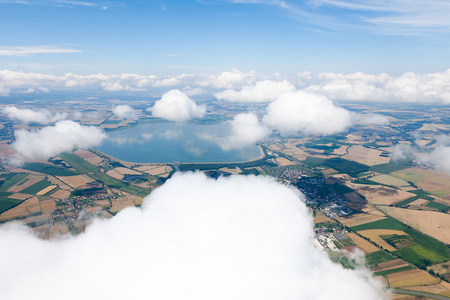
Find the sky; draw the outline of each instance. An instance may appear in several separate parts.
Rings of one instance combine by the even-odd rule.
[[[102,73],[107,74],[133,73],[162,76],[181,74],[214,74],[236,68],[244,72],[293,74],[307,71],[315,73],[323,72],[344,73],[362,72],[369,74],[387,73],[396,77],[409,71],[420,74],[446,71],[449,67],[449,55],[450,3],[445,0],[392,0],[388,1],[334,0],[285,0],[232,0],[134,1],[20,0],[0,0],[0,69],[61,75],[69,72],[82,75]]]

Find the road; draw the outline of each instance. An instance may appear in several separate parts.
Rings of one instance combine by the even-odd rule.
[[[431,294],[423,292],[417,291],[408,290],[398,289],[391,289],[391,290],[393,293],[397,293],[415,296],[421,296],[432,299],[445,300],[450,300],[450,297],[448,297],[440,295]]]

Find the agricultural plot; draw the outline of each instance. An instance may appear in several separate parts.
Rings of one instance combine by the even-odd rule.
[[[355,244],[356,246],[362,250],[367,254],[373,253],[379,251],[379,249],[371,243],[363,238],[354,233],[351,232],[346,234]]]
[[[51,184],[48,180],[44,179],[45,180],[40,180],[40,181],[22,190],[21,189],[21,193],[29,194],[33,194],[34,195],[41,191],[41,190],[45,189],[51,185]]]
[[[10,199],[0,198],[0,221],[2,221],[4,213],[4,212],[8,211],[14,207],[21,203],[22,202],[18,200]]]
[[[139,171],[144,172],[150,175],[157,176],[163,174],[168,173],[172,171],[172,167],[168,166],[163,166],[157,165],[159,166],[143,166],[135,168],[135,169]],[[240,168],[236,167],[237,170],[240,170],[238,169]]]
[[[376,266],[382,263],[383,263],[395,260],[396,258],[390,255],[383,251],[378,251],[366,255],[365,257],[366,259],[366,263],[370,266]]]
[[[436,274],[438,273],[442,275],[449,274],[450,274],[450,261],[439,264],[433,265],[428,267],[427,270],[433,270]]]
[[[392,252],[399,250],[394,247],[381,238],[381,236],[386,235],[406,235],[406,233],[402,231],[397,230],[383,229],[370,229],[368,230],[358,231],[358,233],[375,243],[384,249],[385,249]]]
[[[314,217],[314,224],[318,224],[328,222],[332,222],[332,219],[329,218],[319,211],[317,211],[315,216]]]
[[[385,216],[375,215],[370,214],[366,213],[357,213],[359,214],[354,214],[349,216],[343,217],[339,217],[338,220],[344,225],[348,227],[352,227],[368,223],[370,223],[387,218]]]
[[[368,202],[374,204],[389,205],[417,196],[411,193],[383,186],[373,185],[366,185],[351,183],[347,183],[347,186],[357,191],[361,195],[365,197]]]
[[[58,187],[55,185],[51,185],[43,189],[37,193],[35,194],[38,196],[44,195],[48,193]]]
[[[365,165],[370,166],[389,163],[391,157],[381,156],[383,151],[368,148],[358,145],[354,145],[347,149],[347,154],[343,155],[342,158],[348,160],[357,162]]]
[[[424,211],[414,210],[392,207],[383,207],[382,210],[389,215],[397,219],[411,227],[432,237],[446,244],[450,244],[450,215],[445,213],[430,211]]]
[[[433,294],[440,295],[448,297],[450,297],[450,284],[444,281],[441,281],[440,283],[428,285],[423,285],[419,286],[409,287],[406,289],[411,290],[418,291]]]
[[[374,269],[373,267],[373,271],[377,272],[384,271],[401,268],[405,267],[410,265],[410,264],[400,259],[394,259],[394,260],[386,262],[379,263]]]
[[[0,188],[0,191],[6,191],[23,180],[28,176],[28,174],[22,173],[18,174],[9,174],[4,181],[3,180]]]
[[[61,176],[57,178],[74,189],[84,189],[93,187],[90,184],[96,181],[86,175],[77,175],[73,176]]]
[[[431,193],[438,196],[446,199],[450,199],[450,176],[446,174],[432,170],[428,169],[413,168],[409,168],[403,170],[391,173],[391,175],[414,183],[417,187],[423,190]]]
[[[81,149],[79,149],[73,152],[80,157],[85,160],[89,163],[95,166],[100,166],[102,163],[104,159],[98,155],[87,150]]]
[[[434,277],[425,271],[418,269],[413,269],[405,271],[387,275],[387,277],[391,287],[397,287],[395,288],[403,287],[407,287],[421,285],[428,285],[440,283],[440,279]]]
[[[61,167],[56,166],[52,164],[34,162],[30,162],[25,164],[21,167],[24,169],[29,170],[40,173],[56,176],[69,176],[74,175],[76,174],[72,171],[68,170]]]
[[[295,163],[283,157],[277,157],[276,159],[277,163],[281,166],[284,166],[295,165]]]
[[[108,171],[105,173],[109,176],[118,180],[122,180],[124,177],[124,175],[113,169]]]
[[[369,168],[368,166],[354,161],[348,160],[339,157],[337,158],[332,158],[325,160],[324,160],[322,164],[338,171],[349,175],[355,177],[357,174],[361,173],[366,172],[370,169]]]
[[[61,153],[60,156],[63,160],[75,169],[80,174],[85,174],[98,171],[98,167],[95,166],[86,161],[77,155],[72,153]]]
[[[406,181],[402,179],[388,175],[384,174],[382,174],[370,178],[370,180],[381,184],[384,185],[400,187],[404,187],[409,186],[411,185]]]
[[[3,221],[10,220],[16,218],[20,218],[27,217],[33,214],[39,213],[41,211],[39,203],[37,199],[37,197],[33,197],[23,202],[20,201],[15,203],[18,205],[14,207],[5,212],[0,215],[0,222]]]
[[[122,167],[118,167],[114,169],[117,172],[123,175],[142,175],[142,172],[140,172],[127,168]]]

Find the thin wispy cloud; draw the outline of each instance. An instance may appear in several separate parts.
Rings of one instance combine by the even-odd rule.
[[[18,46],[12,47],[4,46],[0,46],[0,56],[27,56],[35,54],[47,54],[76,53],[83,52],[82,50],[70,48],[66,48],[59,45],[43,45],[41,46]]]
[[[197,1],[206,4],[222,3],[241,4],[251,4],[275,6],[285,11],[287,15],[301,22],[316,26],[330,29],[363,30],[385,34],[404,35],[415,35],[433,32],[441,32],[450,28],[450,2],[442,0],[436,0],[432,1],[420,0],[405,1],[401,0],[384,1],[378,0],[369,2],[360,0],[312,0],[303,2],[288,0],[284,1],[270,0],[219,0],[217,1]]]

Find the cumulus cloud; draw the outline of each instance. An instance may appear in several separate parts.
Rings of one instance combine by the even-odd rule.
[[[15,140],[10,147],[16,151],[17,156],[12,158],[15,163],[19,162],[25,159],[37,160],[42,159],[47,159],[62,152],[70,151],[76,148],[85,148],[99,145],[106,136],[104,132],[96,127],[79,125],[81,124],[68,120],[56,122],[54,126],[48,126],[36,131],[19,130],[15,131]]]
[[[283,93],[278,99],[268,105],[267,109],[267,113],[263,118],[263,124],[269,127],[277,129],[284,134],[299,132],[310,134],[315,134],[324,135],[333,134],[344,131],[351,125],[351,117],[350,112],[342,108],[335,106],[332,101],[325,97],[302,91]]]
[[[222,100],[226,100],[232,102],[270,102],[274,100],[280,96],[284,92],[291,92],[295,90],[294,86],[286,80],[280,81],[262,80],[264,81],[259,81],[253,86],[245,86],[239,91],[230,89],[220,92],[214,94],[217,99]]]
[[[261,125],[257,117],[254,113],[249,112],[236,115],[229,123],[231,127],[231,132],[227,138],[223,141],[219,143],[222,149],[227,150],[233,149],[237,149],[254,144],[259,141],[265,137],[267,133],[267,129]]]
[[[119,105],[113,108],[113,114],[117,117],[123,119],[127,119],[125,118],[136,120],[138,119],[137,111],[128,105]]]
[[[205,87],[211,87],[219,89],[235,89],[241,87],[245,85],[250,85],[258,77],[256,72],[252,71],[247,73],[242,72],[234,68],[233,67],[232,72],[223,72],[218,75],[212,75],[205,78],[199,78],[196,83],[200,86]]]
[[[450,146],[443,145],[439,145],[438,147],[431,152],[431,161],[433,165],[437,170],[445,172],[449,174],[450,174]]]
[[[37,111],[29,109],[20,109],[14,106],[10,106],[2,108],[2,113],[7,115],[8,119],[19,121],[23,123],[32,123],[47,124],[56,122],[67,118],[67,113],[59,113],[53,114],[46,110],[41,110]]]
[[[171,90],[163,95],[161,99],[155,102],[154,106],[149,109],[154,117],[166,119],[171,121],[180,122],[184,122],[191,119],[196,118],[201,118],[205,115],[206,109],[204,106],[199,106],[184,93],[179,90]]]
[[[72,53],[83,52],[80,50],[68,48],[65,48],[58,45],[43,45],[41,46],[22,46],[10,47],[0,46],[0,56],[26,56],[34,54],[45,54],[66,53]]]
[[[349,270],[331,262],[327,256],[312,246],[312,218],[298,191],[280,184],[268,177],[237,176],[215,180],[206,178],[202,173],[189,173],[175,176],[145,199],[143,208],[127,208],[108,220],[94,222],[83,235],[62,240],[49,242],[39,240],[16,223],[0,227],[0,243],[5,246],[0,248],[0,299],[48,299],[50,295],[63,295],[68,299],[224,299],[379,299],[388,298],[379,281],[374,280],[369,272],[363,269]]]

